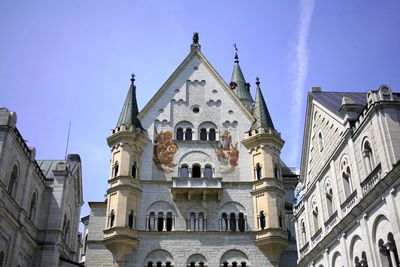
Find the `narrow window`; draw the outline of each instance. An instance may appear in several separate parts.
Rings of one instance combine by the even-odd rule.
[[[360,267],[361,266],[368,266],[368,262],[365,251],[363,251],[361,255]]]
[[[168,231],[172,231],[173,221],[173,217],[171,212],[169,212],[167,213],[166,226],[166,230]]]
[[[230,213],[230,230],[232,231],[236,231],[236,220],[235,213]]]
[[[166,262],[166,267],[171,267],[171,262]]]
[[[159,231],[163,231],[164,227],[164,216],[163,212],[159,212],[158,215],[158,219],[157,224],[158,222],[158,226],[157,230]]]
[[[86,254],[87,249],[88,235],[88,234],[85,235],[84,244],[84,254]]]
[[[239,213],[239,220],[238,218],[239,222],[238,221],[239,230],[240,232],[244,232],[245,230],[245,220],[244,215],[243,213]]]
[[[394,266],[400,266],[400,262],[399,257],[397,250],[396,242],[395,242],[393,234],[390,232],[388,235],[388,241],[386,245],[387,245],[388,249],[389,250],[391,254],[391,258],[394,258],[395,264]]]
[[[176,140],[183,140],[183,129],[182,128],[178,128],[176,134]]]
[[[241,265],[241,267],[246,267],[247,266],[246,262],[242,262]]]
[[[153,262],[149,261],[147,265],[147,267],[153,267]]]
[[[0,267],[3,267],[4,265],[4,253],[2,250],[0,253]]]
[[[207,130],[205,128],[201,128],[200,133],[200,140],[205,141],[207,140]]]
[[[205,266],[204,262],[199,262],[199,267],[204,267]]]
[[[201,169],[200,165],[196,165],[198,164],[194,165],[193,164],[192,171],[192,177],[195,178],[200,178],[201,176]]]
[[[136,161],[133,161],[132,164],[131,170],[131,174],[133,178],[136,178],[137,170],[137,166]]]
[[[131,210],[128,217],[128,226],[129,228],[133,228],[134,224],[134,214],[133,210]]]
[[[113,177],[117,177],[119,169],[119,163],[118,162],[119,161],[115,162],[113,169],[114,169],[113,176]]]
[[[211,141],[215,141],[216,139],[216,130],[213,128],[212,127],[209,131],[209,136],[208,140]]]
[[[372,170],[374,166],[374,159],[372,150],[369,141],[367,141],[364,143],[363,156],[366,170],[366,174],[369,174]]]
[[[222,230],[227,231],[228,229],[228,220],[227,215],[224,211],[224,213],[222,213]]]
[[[237,267],[237,262],[232,262],[232,267]]]
[[[315,205],[314,204],[313,211],[313,218],[314,228],[314,232],[317,232],[319,229],[319,222],[318,215],[319,217],[318,207]]]
[[[301,226],[302,242],[303,242],[302,244],[303,246],[306,242],[306,229],[304,221],[301,221]]]
[[[345,166],[345,168],[342,173],[342,178],[344,190],[345,197],[346,199],[350,196],[352,192],[351,177],[351,171],[349,166]]]
[[[14,197],[16,189],[16,185],[18,176],[18,169],[16,165],[14,165],[11,175],[10,174],[10,179],[8,189],[8,193],[13,197]]]
[[[110,228],[114,226],[115,217],[115,213],[114,210],[111,210],[109,218],[109,226]]]
[[[324,147],[323,143],[323,139],[322,134],[323,133],[319,132],[318,137],[319,147],[320,151],[322,151]]]
[[[67,217],[65,214],[64,216],[62,230],[62,236],[65,240],[66,231],[67,221]]]
[[[192,140],[192,130],[191,128],[187,128],[185,134],[185,140],[189,141]]]
[[[223,267],[228,267],[228,262],[224,262],[223,265]]]
[[[188,166],[186,165],[182,165],[180,171],[180,177],[189,177],[189,173]]]
[[[201,211],[198,215],[198,230],[200,231],[204,231],[204,213],[202,212]]]
[[[326,195],[327,209],[328,215],[329,217],[333,215],[333,209],[334,211],[333,204],[333,192],[332,188],[327,187],[326,191]]]
[[[156,217],[155,219],[155,214],[154,212],[150,212],[149,216],[148,227],[149,231],[154,231],[156,229],[155,225]]]
[[[158,261],[156,267],[162,267],[162,262],[159,261],[159,263]]]
[[[204,171],[204,177],[209,177],[209,178],[213,176],[213,172],[211,166],[207,165],[206,164]]]
[[[32,221],[34,221],[36,212],[37,201],[37,197],[35,192],[34,192],[31,199],[29,214],[29,219]]]
[[[189,264],[190,267],[195,267],[195,262],[190,262],[190,266]]]
[[[279,227],[282,228],[283,228],[283,217],[281,211],[279,211],[279,217],[278,215],[279,223]]]
[[[259,180],[261,179],[262,175],[262,168],[260,164],[258,162],[256,165],[256,179]]]
[[[267,226],[266,225],[265,216],[263,211],[260,211],[259,218],[260,224],[260,228],[263,229]]]
[[[189,228],[191,231],[195,231],[196,229],[196,216],[194,212],[192,212],[190,213],[189,224]]]

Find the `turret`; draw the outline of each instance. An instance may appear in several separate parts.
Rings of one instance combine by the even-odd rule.
[[[281,171],[280,151],[284,144],[278,132],[275,129],[263,96],[261,92],[259,79],[257,78],[256,100],[255,100],[253,113],[255,120],[242,143],[245,145],[251,155],[251,161],[254,171],[253,177],[254,181],[251,193],[253,197],[256,238],[255,243],[268,258],[274,266],[278,266],[281,253],[285,250],[288,244],[287,232],[284,221],[284,194]]]
[[[146,144],[150,141],[137,116],[138,112],[136,97],[136,88],[134,84],[134,75],[132,75],[131,84],[118,121],[116,127],[112,130],[111,135],[106,139],[111,151],[110,172],[108,181],[107,200],[107,213],[104,234],[104,243],[108,250],[110,250],[114,258],[114,266],[121,266],[125,256],[131,253],[131,251],[137,248],[138,244],[136,217],[140,195],[140,169],[141,155]]]
[[[239,64],[238,49],[237,51],[236,44],[235,45],[235,62],[231,80],[230,84],[229,84],[231,89],[233,90],[238,97],[245,105],[248,109],[251,109],[254,102],[252,97],[250,93],[250,84],[246,82],[243,73]]]

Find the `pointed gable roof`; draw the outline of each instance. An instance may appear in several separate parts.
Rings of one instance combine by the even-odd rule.
[[[134,85],[135,77],[132,73],[131,84],[121,112],[117,123],[117,127],[123,125],[127,126],[134,125],[139,128],[144,129],[143,128],[140,121],[137,117],[138,113],[138,109],[136,97],[136,86]]]
[[[239,60],[238,55],[236,50],[235,55],[235,62],[231,80],[230,86],[235,92],[239,99],[244,102],[247,106],[248,107],[253,103],[253,99],[250,93],[249,89],[249,85],[246,81],[244,77],[243,73],[239,64]]]
[[[259,79],[257,76],[256,81],[257,79],[256,86],[257,84],[256,94],[256,98],[254,106],[253,115],[256,119],[251,128],[251,130],[254,130],[260,128],[266,128],[264,129],[270,128],[275,130],[273,123],[266,104],[259,85],[260,85]]]
[[[202,53],[200,44],[198,42],[198,34],[196,40],[195,37],[191,46],[191,51],[177,68],[146,105],[141,111],[138,116],[139,118],[143,118],[146,113],[149,112],[154,105],[162,96],[173,82],[187,65],[196,56],[200,61],[207,69],[219,83],[226,92],[239,107],[250,121],[254,121],[254,118],[252,114],[246,106],[230,88],[223,79],[217,71],[209,62]]]

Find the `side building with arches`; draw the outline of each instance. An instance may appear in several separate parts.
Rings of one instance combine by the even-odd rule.
[[[82,164],[79,154],[69,154],[65,160],[37,160],[35,148],[27,146],[26,142],[19,132],[16,126],[17,118],[16,114],[4,108],[0,108],[0,266],[14,266],[18,267],[29,266],[37,267],[42,266],[50,267],[57,266],[83,266],[79,262],[79,253],[81,238],[78,234],[78,227],[81,207],[83,203],[82,188]]]
[[[318,87],[312,88],[308,95],[300,177],[302,184],[299,201],[294,207],[294,219],[298,244],[298,266],[339,267],[353,266],[357,267],[374,266],[379,267],[400,266],[400,194],[400,94],[392,92],[389,86],[383,85],[366,93],[332,92],[324,92]]]
[[[236,52],[233,75],[228,85],[204,56],[198,43],[193,41],[188,55],[140,113],[137,106],[135,77],[132,76],[129,90],[118,121],[107,139],[111,154],[106,202],[88,202],[92,212],[85,219],[84,256],[85,266],[186,267],[204,267],[295,266],[296,256],[294,226],[291,220],[294,191],[298,178],[297,171],[286,166],[280,158],[280,153],[284,143],[274,126],[261,91],[259,79],[255,86],[255,100],[250,93],[250,86],[244,78]],[[131,162],[135,162],[135,177],[131,170]],[[128,218],[133,213],[132,224]]]

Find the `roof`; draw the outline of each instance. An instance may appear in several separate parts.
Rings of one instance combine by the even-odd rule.
[[[127,97],[126,98],[117,123],[117,127],[123,125],[127,126],[134,125],[139,128],[144,129],[143,128],[140,121],[137,117],[138,113],[138,109],[136,95],[136,87],[134,84],[135,79],[133,74],[132,73],[131,84],[131,85],[128,91]]]
[[[344,117],[343,116],[339,111],[342,106],[342,101],[343,97],[347,97],[354,101],[355,106],[356,105],[365,106],[367,105],[367,93],[353,92],[310,92],[311,96],[318,102],[335,114],[340,117]]]
[[[236,82],[236,89],[234,90],[239,99],[243,101],[247,101],[252,104],[253,100],[249,90],[249,85],[247,84],[240,66],[239,64],[238,55],[236,51],[235,56],[235,63],[233,71],[231,80],[231,84]]]
[[[56,169],[57,165],[60,163],[66,163],[68,166],[68,170],[72,173],[74,173],[79,168],[77,168],[80,163],[80,159],[79,161],[75,160],[66,160],[68,161],[62,160],[37,160],[37,162],[42,172],[45,176],[46,178],[50,178],[54,179],[54,176],[52,171]]]
[[[252,126],[251,129],[252,130],[260,128],[266,128],[264,129],[270,128],[275,130],[273,123],[266,104],[263,96],[259,86],[260,83],[258,77],[257,80],[256,98],[254,106],[253,114],[256,119],[256,120]]]

